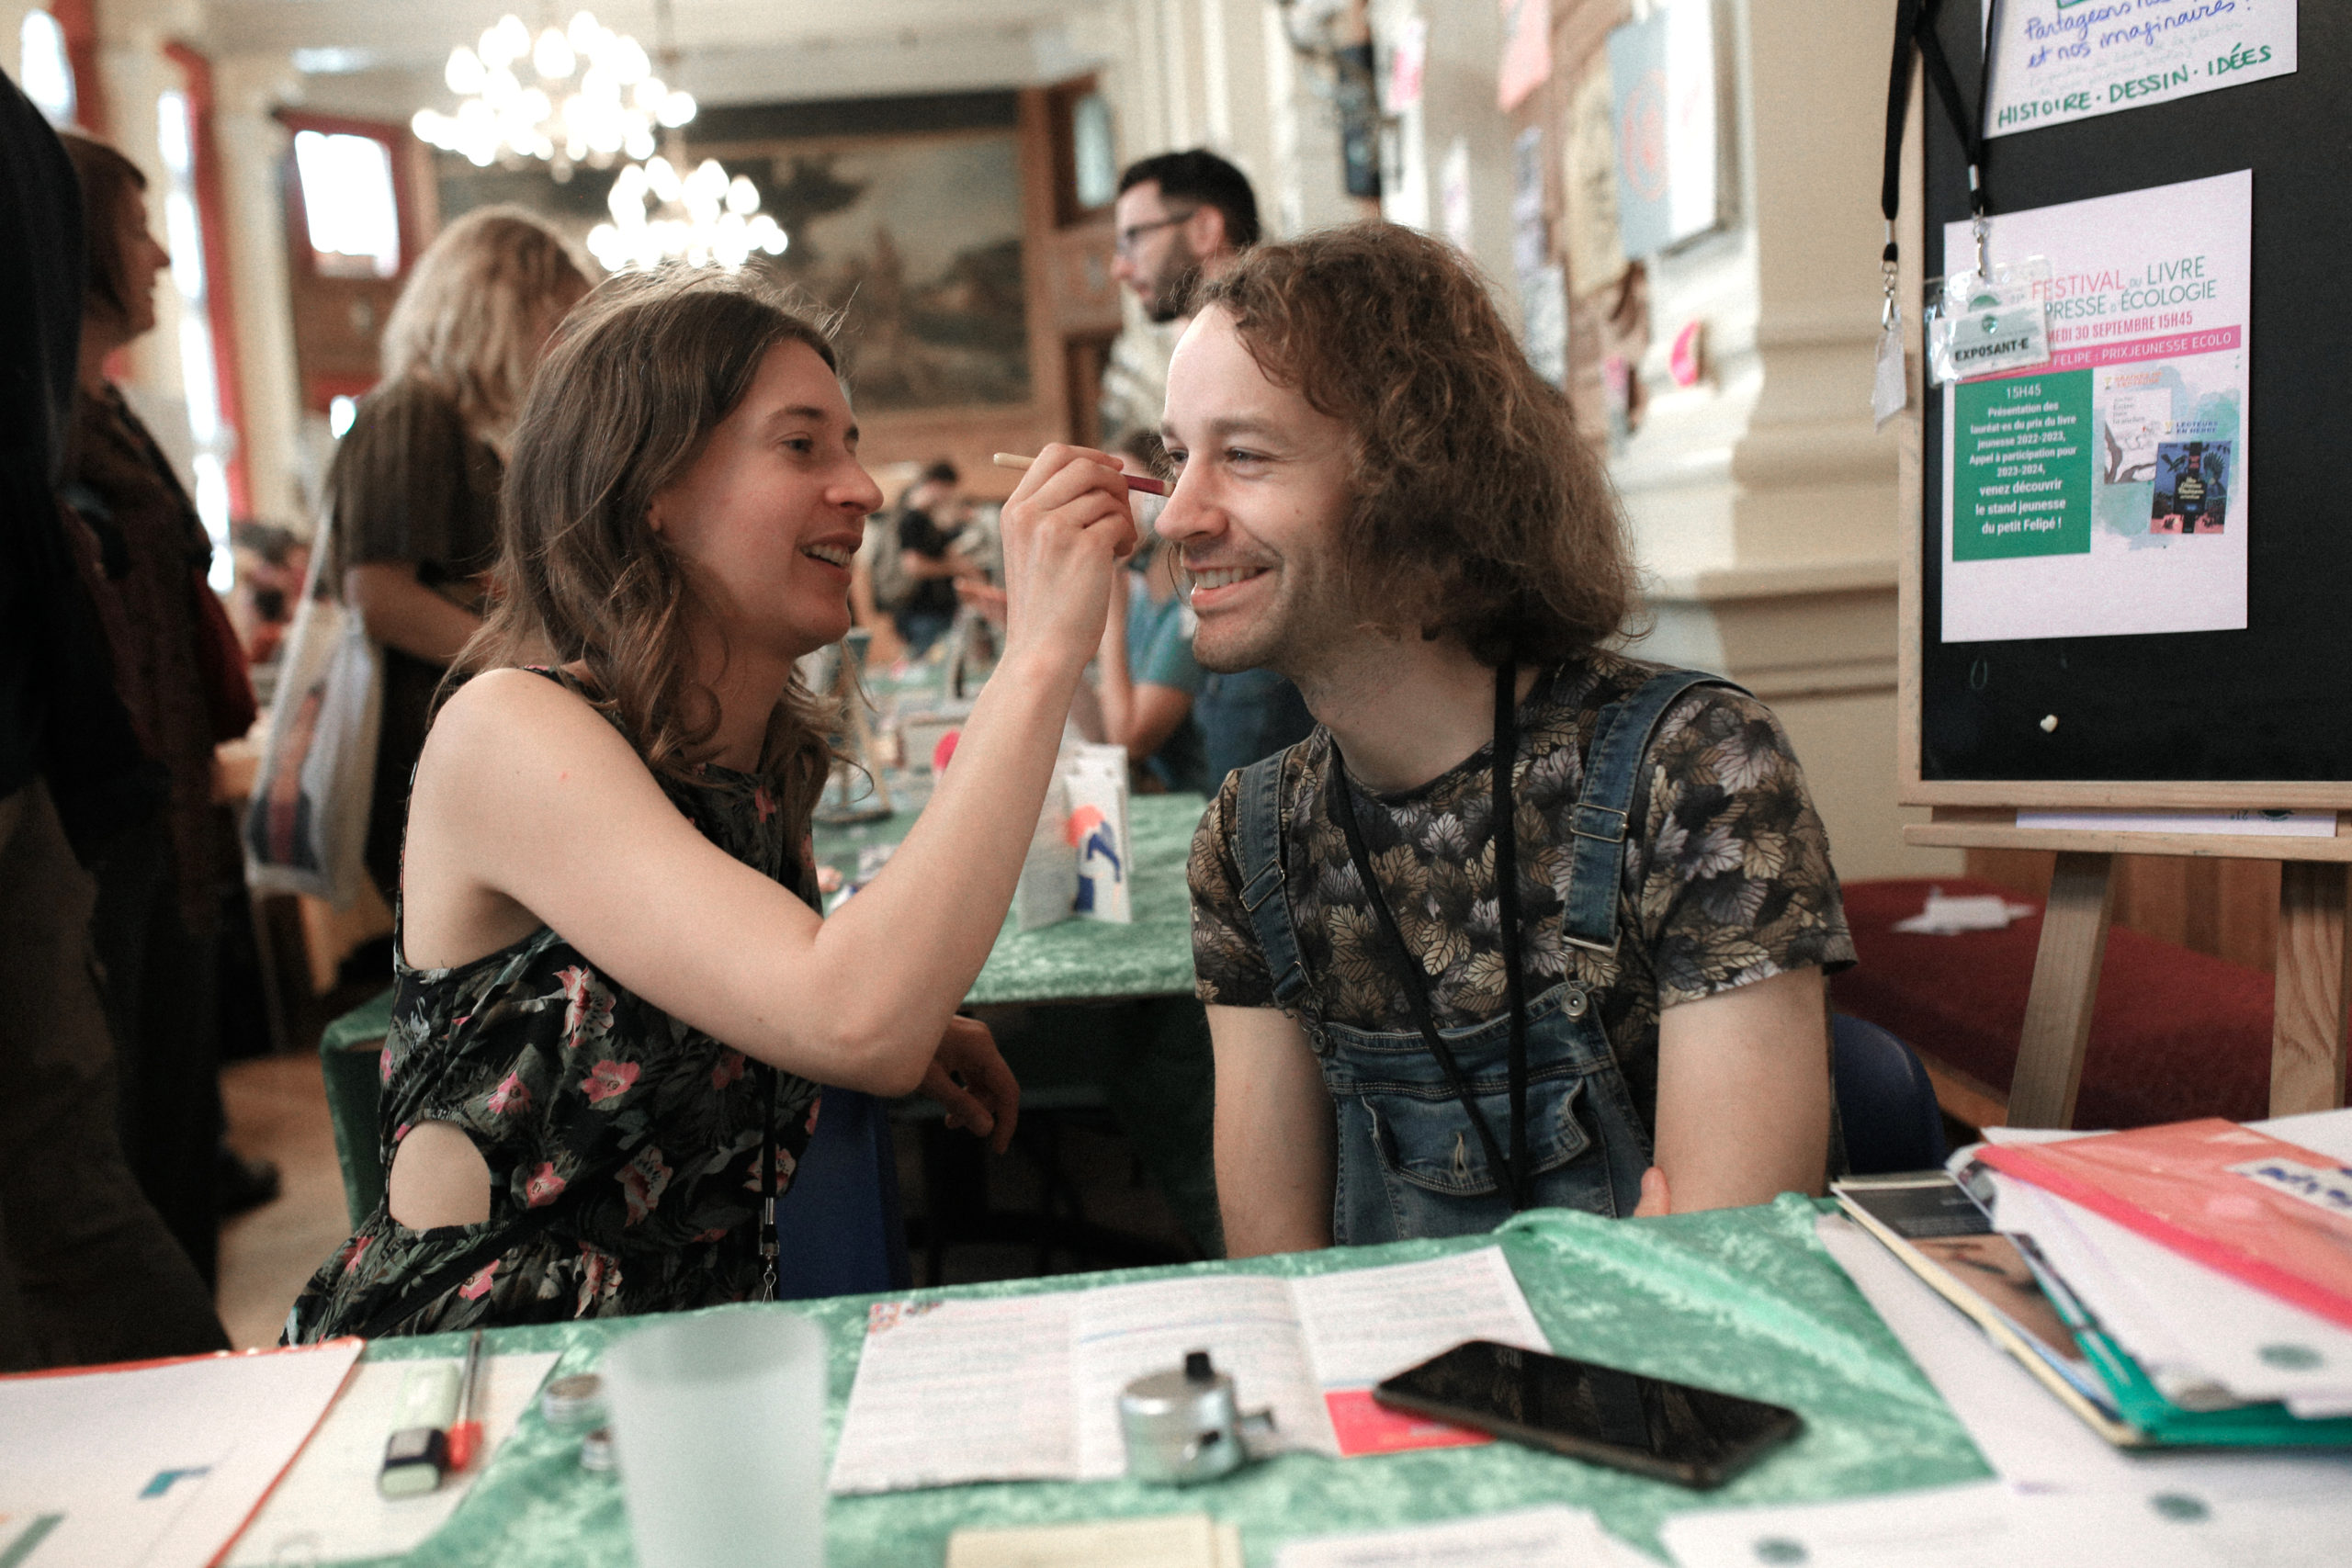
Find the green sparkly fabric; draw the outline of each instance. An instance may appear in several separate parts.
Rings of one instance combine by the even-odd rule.
[[[1550,1502],[1592,1507],[1610,1530],[1661,1557],[1657,1530],[1667,1515],[1693,1508],[1810,1501],[1958,1483],[1991,1474],[1957,1421],[1812,1234],[1819,1204],[1791,1196],[1767,1207],[1636,1222],[1545,1210],[1513,1220],[1498,1235],[1537,1318],[1559,1352],[1785,1404],[1804,1416],[1803,1435],[1716,1493],[1696,1493],[1510,1444],[1346,1460],[1290,1454],[1182,1492],[1129,1483],[990,1484],[832,1500],[827,1531],[831,1568],[937,1568],[956,1529],[1041,1524],[1203,1509],[1239,1528],[1249,1563],[1264,1568],[1285,1541],[1316,1535],[1438,1520]],[[622,1568],[633,1561],[617,1480],[579,1469],[576,1438],[549,1430],[531,1411],[445,1529],[407,1561],[422,1568]],[[916,1295],[982,1299],[1206,1270],[1304,1275],[1442,1256],[1487,1243],[1468,1237],[1102,1275],[956,1288]],[[837,1440],[871,1296],[753,1310],[801,1311],[825,1327],[833,1342],[828,1440]],[[562,1349],[559,1371],[589,1370],[628,1319],[493,1332],[497,1350]],[[461,1336],[373,1344],[370,1359],[461,1353]]]
[[[1186,863],[1194,829],[1206,806],[1197,794],[1132,796],[1129,809],[1132,923],[1125,925],[1076,919],[1024,933],[1010,916],[967,998],[973,1005],[1193,995],[1193,979]],[[910,829],[921,805],[919,780],[894,775],[889,782],[898,814],[884,821],[847,828],[820,825],[815,830],[817,859],[854,875],[861,849],[900,840]]]

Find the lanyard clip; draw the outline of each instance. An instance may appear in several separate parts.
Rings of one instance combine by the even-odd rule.
[[[1980,277],[1989,278],[1990,269],[1989,248],[1989,220],[1980,213],[1973,220],[1972,230],[1976,254],[1976,273]]]

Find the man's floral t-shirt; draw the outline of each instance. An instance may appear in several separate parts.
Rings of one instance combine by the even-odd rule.
[[[1662,1009],[1801,967],[1839,970],[1855,961],[1825,831],[1784,731],[1761,702],[1724,686],[1698,686],[1669,707],[1654,734],[1629,817],[1614,954],[1566,943],[1561,927],[1572,848],[1567,829],[1600,709],[1638,689],[1660,666],[1596,652],[1541,674],[1521,705],[1514,795],[1524,971],[1531,998],[1566,981],[1590,993],[1638,1111],[1654,1128],[1659,1017]],[[1443,1030],[1499,1017],[1506,1002],[1495,879],[1490,744],[1422,787],[1385,796],[1351,784],[1368,855],[1403,937],[1427,968],[1435,1023]],[[1340,774],[1329,732],[1319,727],[1291,753],[1283,774],[1283,868],[1315,1016],[1350,1028],[1410,1032],[1412,1016],[1329,800]],[[1197,996],[1211,1006],[1273,1007],[1272,979],[1241,897],[1237,840],[1240,773],[1229,775],[1196,832],[1189,863]]]

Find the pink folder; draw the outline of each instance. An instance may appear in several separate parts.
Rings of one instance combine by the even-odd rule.
[[[2049,1144],[1987,1146],[1977,1157],[1986,1165],[2093,1211],[2171,1249],[2331,1321],[2352,1327],[2352,1171],[2327,1156],[2223,1120],[2205,1119]]]

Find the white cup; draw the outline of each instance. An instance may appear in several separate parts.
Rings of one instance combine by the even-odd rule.
[[[640,1568],[821,1568],[824,1562],[827,1344],[817,1324],[772,1306],[747,1305],[657,1321],[617,1340],[602,1362],[632,1534]]]

